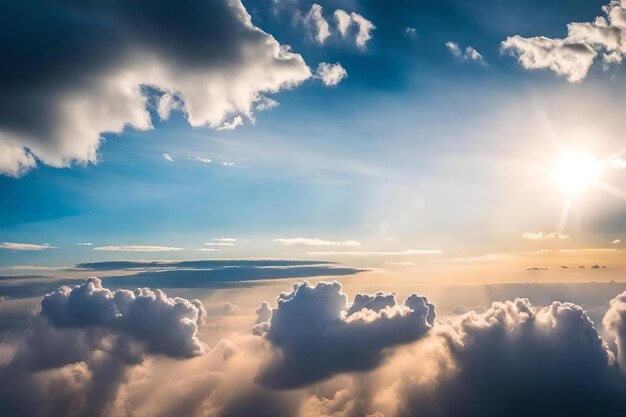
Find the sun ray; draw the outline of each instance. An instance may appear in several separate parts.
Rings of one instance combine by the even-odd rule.
[[[594,181],[592,184],[598,188],[626,201],[626,192],[623,191],[618,189],[617,188],[606,183],[601,181]]]
[[[567,218],[568,218],[572,203],[572,198],[568,198],[565,203],[561,212],[561,214],[558,223],[556,227],[556,232],[561,233],[563,232],[565,225],[567,222]]]

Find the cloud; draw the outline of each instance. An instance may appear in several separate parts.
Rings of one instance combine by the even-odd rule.
[[[111,291],[103,287],[97,278],[91,278],[74,288],[62,287],[44,297],[41,302],[41,311],[28,325],[24,338],[17,343],[16,355],[0,365],[0,403],[6,415],[19,416],[35,415],[56,416],[69,415],[84,416],[112,415],[114,403],[122,386],[129,379],[129,370],[134,366],[142,363],[146,355],[160,355],[178,359],[186,359],[204,354],[205,348],[197,336],[198,327],[207,315],[200,301],[169,297],[160,290],[141,289]]]
[[[223,238],[217,238],[213,239],[214,241],[221,242],[228,242],[232,243],[237,242],[238,239],[234,238],[231,238],[225,237]]]
[[[176,247],[160,246],[133,245],[124,246],[117,245],[113,246],[105,246],[95,247],[94,250],[107,251],[121,251],[144,252],[155,252],[172,251],[176,251],[183,250],[183,248]]]
[[[469,312],[453,322],[449,327],[442,326],[438,335],[445,341],[442,350],[450,353],[450,369],[442,366],[436,376],[423,385],[409,381],[397,395],[404,399],[399,416],[421,416],[436,415],[444,417],[463,415],[497,416],[503,413],[514,416],[544,416],[586,414],[600,409],[609,414],[623,408],[626,403],[623,396],[623,376],[618,373],[613,365],[613,355],[582,308],[574,304],[555,302],[542,309],[535,308],[525,299],[495,303],[484,313]]]
[[[233,166],[236,164],[233,162],[222,162],[222,165],[225,166]]]
[[[621,243],[621,240],[619,239],[615,239],[609,243],[613,244],[617,244]]]
[[[312,74],[302,57],[253,24],[251,17],[239,0],[192,1],[178,8],[172,0],[159,0],[146,10],[140,2],[116,0],[104,3],[63,2],[51,4],[42,0],[29,0],[29,5],[4,5],[2,13],[6,37],[15,41],[3,44],[2,55],[5,59],[0,84],[3,93],[0,102],[0,173],[19,177],[39,162],[55,167],[67,167],[74,163],[95,163],[103,133],[120,133],[127,127],[141,130],[152,129],[152,123],[148,109],[149,96],[157,98],[160,117],[167,118],[172,110],[180,110],[191,126],[231,127],[244,117],[252,118],[255,105],[267,94],[298,86]]]
[[[423,250],[413,249],[408,249],[400,251],[328,251],[308,252],[308,255],[317,256],[390,256],[424,255],[434,255],[443,254],[443,251],[435,249],[427,249]]]
[[[361,244],[357,241],[352,240],[340,241],[332,241],[315,238],[279,238],[272,241],[288,246],[296,245],[311,246],[360,246]]]
[[[568,239],[570,236],[555,232],[527,232],[522,235],[523,239],[536,240],[555,240]]]
[[[323,10],[321,6],[317,4],[313,4],[309,12],[305,17],[305,22],[313,27],[316,33],[315,38],[319,44],[324,44],[325,40],[331,35],[330,26],[322,14]]]
[[[374,24],[359,14],[352,12],[351,15],[352,21],[355,22],[358,27],[358,31],[356,39],[356,44],[359,48],[364,49],[367,43],[372,37],[371,32],[376,28]]]
[[[355,302],[361,310],[349,310],[347,297],[341,290],[341,284],[335,283],[319,283],[314,287],[306,283],[295,285],[293,292],[281,294],[263,335],[279,352],[257,378],[264,385],[277,388],[295,388],[328,378],[339,373],[371,369],[377,366],[385,358],[385,349],[417,340],[429,331],[434,324],[435,314],[434,307],[426,298],[411,294],[403,304],[397,305],[393,297],[380,294],[373,296],[357,296]]]
[[[365,49],[367,43],[372,37],[372,31],[377,28],[373,23],[359,14],[354,12],[350,14],[340,8],[334,11],[334,16],[337,23],[337,27],[342,37],[346,37],[349,32],[349,28],[353,25],[357,26],[357,31],[355,39],[356,46],[361,49]]]
[[[169,153],[163,153],[162,156],[165,160],[172,162],[174,161],[174,160]]]
[[[200,301],[196,300],[189,301],[182,298],[170,298],[160,290],[153,291],[147,288],[138,289],[134,291],[124,290],[111,291],[103,287],[100,278],[90,278],[82,284],[73,288],[63,287],[52,293],[46,295],[41,302],[41,314],[55,327],[79,328],[94,327],[106,329],[112,332],[127,334],[141,342],[146,352],[182,358],[196,356],[204,353],[204,348],[197,336],[198,325],[202,323],[206,314]]]
[[[235,116],[231,121],[227,121],[222,124],[221,126],[217,127],[217,130],[233,130],[237,128],[239,126],[243,125],[243,120],[241,116]]]
[[[231,247],[235,246],[235,243],[231,242],[207,242],[203,244],[207,246],[222,246]]]
[[[2,242],[0,245],[0,249],[10,250],[17,251],[36,251],[48,249],[59,249],[56,247],[52,246],[48,244],[32,244],[24,243],[6,242]]]
[[[466,61],[473,61],[478,63],[482,65],[487,65],[482,55],[474,48],[470,46],[466,46],[464,53],[458,43],[451,41],[449,41],[445,43],[446,48],[447,47],[451,54],[458,58],[462,59]]]
[[[93,246],[93,244],[89,242],[85,242],[81,243],[76,243],[77,246]]]
[[[403,31],[404,35],[409,38],[414,40],[418,38],[417,37],[416,29],[412,27],[405,27]]]
[[[325,86],[335,86],[339,84],[343,79],[347,78],[347,72],[339,63],[335,64],[331,64],[323,62],[319,64],[316,73],[316,77],[320,79]]]
[[[604,16],[599,16],[592,22],[569,23],[567,27],[568,33],[564,39],[541,37],[524,38],[517,35],[507,38],[501,45],[503,50],[509,51],[518,58],[523,67],[529,69],[548,68],[560,75],[566,76],[569,82],[578,82],[585,78],[596,57],[601,53],[605,65],[613,63],[620,63],[626,51],[626,9],[621,1],[612,1],[607,5],[603,7]]]
[[[200,162],[205,164],[209,164],[213,161],[212,160],[208,158],[202,157],[196,156],[198,157],[188,157],[187,160],[191,161]]]
[[[458,44],[452,41],[449,41],[445,43],[445,44],[448,49],[453,55],[457,57],[461,57],[462,53],[461,49]]]
[[[614,341],[617,347],[617,359],[619,364],[625,372],[626,370],[626,292],[625,291],[610,301],[610,307],[603,319],[602,323],[606,331],[613,336]]]

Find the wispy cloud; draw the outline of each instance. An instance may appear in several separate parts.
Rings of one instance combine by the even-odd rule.
[[[172,162],[174,161],[174,160],[169,153],[163,153],[162,156],[165,160]]]
[[[208,243],[204,243],[204,245],[209,246],[225,246],[230,247],[235,246],[235,243],[229,242],[206,242]]]
[[[570,237],[567,235],[556,232],[527,232],[522,235],[523,239],[536,240],[549,240],[554,239],[559,240],[563,239],[567,239]]]
[[[457,42],[449,41],[444,44],[452,54],[456,57],[462,59],[466,61],[472,61],[478,63],[482,65],[487,65],[483,57],[476,49],[471,46],[467,46],[464,52]]]
[[[83,242],[79,243],[76,243],[77,246],[92,246],[93,244],[89,242]]]
[[[555,250],[541,249],[533,251],[510,252],[490,253],[476,256],[452,258],[448,259],[440,259],[439,262],[490,262],[505,261],[520,260],[529,257],[544,255],[566,254],[577,255],[589,254],[608,253],[616,253],[620,250],[613,248],[582,248],[578,249],[565,249]]]
[[[312,246],[360,246],[360,242],[352,240],[340,241],[332,241],[315,238],[280,238],[278,239],[274,239],[274,242],[289,246],[295,245]]]
[[[6,242],[2,242],[0,245],[0,249],[10,250],[17,251],[36,251],[48,249],[58,249],[58,247],[52,246],[49,244],[32,244],[26,243]]]
[[[177,247],[161,246],[139,245],[113,245],[111,246],[105,246],[95,247],[94,250],[107,251],[119,251],[142,252],[155,252],[172,251],[176,251],[183,250],[183,248]]]
[[[211,159],[197,156],[198,157],[188,157],[187,160],[199,162],[203,163],[208,164],[212,162]]]
[[[237,242],[237,240],[236,238],[232,238],[226,237],[224,238],[217,238],[213,239],[214,241],[221,242]]]
[[[226,161],[222,162],[222,165],[225,166],[234,166],[235,164],[234,162]]]
[[[620,239],[616,239],[610,242],[612,244],[617,244],[621,243],[621,240]]]
[[[443,251],[435,249],[422,250],[414,249],[407,249],[400,251],[327,251],[309,252],[306,254],[313,256],[396,256],[419,255],[434,255],[443,254]]]

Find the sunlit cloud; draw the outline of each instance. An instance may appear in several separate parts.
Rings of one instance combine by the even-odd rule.
[[[317,238],[280,238],[272,240],[283,245],[290,246],[296,245],[309,246],[361,246],[360,242],[352,240],[340,241],[335,241],[325,240]]]
[[[89,242],[83,242],[79,243],[76,243],[77,246],[93,246],[93,244]]]
[[[347,77],[347,72],[339,63],[335,64],[330,64],[325,62],[319,63],[316,73],[316,77],[322,80],[323,84],[327,86],[333,87],[338,85],[341,81]]]
[[[620,239],[616,239],[610,242],[612,244],[617,244],[621,243],[621,240]]]
[[[58,249],[58,247],[52,246],[49,244],[34,244],[26,243],[6,242],[2,242],[0,245],[0,249],[10,250],[17,251],[36,251],[48,249]]]
[[[569,239],[569,236],[561,233],[555,232],[527,232],[522,235],[523,239],[536,240],[554,240]]]
[[[141,252],[155,252],[174,251],[178,251],[183,250],[183,248],[177,247],[162,246],[140,245],[112,245],[110,246],[103,246],[95,247],[94,250],[107,251],[118,251]]]
[[[315,33],[314,37],[316,41],[320,44],[324,44],[327,38],[331,35],[330,26],[322,14],[323,10],[321,6],[317,4],[313,4],[310,10],[304,19],[306,24],[312,27],[313,32]]]
[[[163,153],[162,156],[165,160],[172,162],[174,161],[174,160],[169,153]]]
[[[603,62],[605,67],[612,63],[620,63],[626,50],[626,17],[626,10],[620,1],[612,1],[607,5],[603,7],[604,16],[598,16],[591,22],[575,22],[567,24],[567,36],[563,38],[551,38],[540,36],[527,38],[517,35],[509,37],[501,43],[502,50],[511,52],[519,61],[522,66],[527,69],[549,69],[560,75],[564,76],[571,82],[579,82],[585,78],[599,53],[603,53]]]

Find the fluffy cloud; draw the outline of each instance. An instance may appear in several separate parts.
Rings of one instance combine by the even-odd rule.
[[[265,338],[279,351],[258,379],[264,386],[290,388],[302,386],[325,379],[342,372],[365,370],[374,368],[384,359],[387,348],[417,340],[429,331],[433,325],[435,317],[434,307],[426,298],[412,295],[401,305],[396,305],[394,301],[380,294],[373,298],[359,297],[355,300],[356,308],[350,310],[347,297],[341,290],[341,284],[336,283],[319,283],[314,287],[306,283],[297,284],[292,292],[281,294],[264,333]]]
[[[331,64],[323,62],[318,65],[316,73],[316,77],[322,80],[323,84],[327,86],[335,86],[339,84],[343,79],[347,78],[347,72],[339,63],[335,64]]]
[[[206,314],[199,302],[171,298],[146,289],[109,291],[94,278],[72,289],[62,288],[47,296],[22,339],[7,350],[6,338],[0,342],[0,407],[10,416],[144,416],[235,417],[239,416],[332,417],[369,416],[402,417],[502,416],[621,415],[626,406],[626,374],[617,364],[624,364],[623,346],[626,335],[626,292],[613,299],[603,321],[607,344],[581,306],[555,301],[544,307],[533,306],[527,299],[497,302],[486,308],[455,308],[454,315],[435,321],[434,306],[422,297],[412,295],[401,305],[391,293],[357,294],[351,304],[338,283],[299,284],[289,293],[281,294],[273,311],[268,302],[261,305],[253,331],[260,336],[239,334],[228,328],[228,337],[205,354],[185,361],[170,360],[196,355],[198,334],[188,330]],[[233,304],[215,302],[215,320],[232,323],[247,319]]]
[[[142,343],[146,352],[167,355],[173,357],[192,357],[204,353],[203,347],[196,335],[198,326],[207,314],[199,300],[188,301],[182,298],[169,298],[160,290],[152,290],[144,288],[133,291],[121,290],[112,291],[102,287],[101,281],[97,278],[89,278],[84,284],[71,288],[65,286],[52,293],[46,295],[41,302],[41,314],[57,327],[81,328],[96,327],[129,335]]]
[[[316,246],[360,246],[359,242],[353,240],[339,241],[333,241],[325,240],[317,238],[279,238],[274,240],[274,242],[289,246],[295,245]]]
[[[570,236],[555,232],[527,232],[522,235],[523,239],[536,240],[555,240],[568,239]]]
[[[529,69],[548,68],[560,75],[566,76],[569,82],[576,82],[585,78],[596,57],[601,53],[605,64],[620,63],[626,51],[626,10],[622,1],[612,1],[607,5],[603,7],[604,16],[599,16],[592,22],[571,23],[567,25],[568,35],[562,39],[556,38],[538,37],[524,38],[517,35],[507,38],[501,45],[503,50],[508,50],[516,56],[523,67]]]
[[[442,417],[463,415],[468,416],[496,416],[504,414],[518,416],[584,415],[602,410],[603,414],[612,414],[625,406],[623,380],[613,365],[613,356],[582,308],[573,304],[555,302],[546,308],[536,309],[526,299],[497,303],[481,315],[471,312],[463,316],[447,328],[442,328],[439,334],[445,341],[444,346],[450,354],[450,368],[441,369],[436,386],[407,383],[401,395],[406,399],[398,416],[426,416],[435,414]]]
[[[253,24],[250,16],[239,0],[189,1],[183,9],[170,0],[157,0],[147,9],[140,1],[86,2],[47,2],[40,0],[29,0],[19,3],[4,3],[0,10],[5,38],[13,41],[2,43],[3,69],[0,83],[3,93],[0,99],[0,173],[18,176],[35,166],[37,161],[56,167],[64,167],[74,163],[95,163],[102,133],[121,132],[126,126],[138,129],[151,129],[145,85],[161,93],[157,107],[161,117],[166,118],[173,109],[182,110],[191,126],[223,127],[238,125],[242,115],[252,119],[254,106],[265,94],[296,86],[311,76],[311,72],[301,56],[292,52]]]
[[[330,25],[322,15],[322,7],[317,4],[313,4],[310,10],[305,18],[305,22],[313,27],[315,34],[315,38],[319,44],[324,44],[325,40],[331,35],[330,29]]]
[[[167,297],[161,290],[138,289],[134,291],[124,290],[111,291],[102,287],[99,279],[91,278],[75,288],[62,287],[42,298],[40,315],[34,318],[24,338],[17,347],[15,355],[9,362],[0,365],[0,403],[4,412],[13,416],[31,415],[54,416],[90,416],[109,415],[121,386],[127,380],[130,367],[143,362],[145,354],[163,355],[173,358],[190,358],[204,353],[204,347],[197,337],[198,326],[207,314],[199,301]]]
[[[2,242],[0,245],[0,249],[3,249],[17,251],[37,251],[47,249],[55,249],[57,248],[48,244],[32,244],[24,243],[6,242]]]

